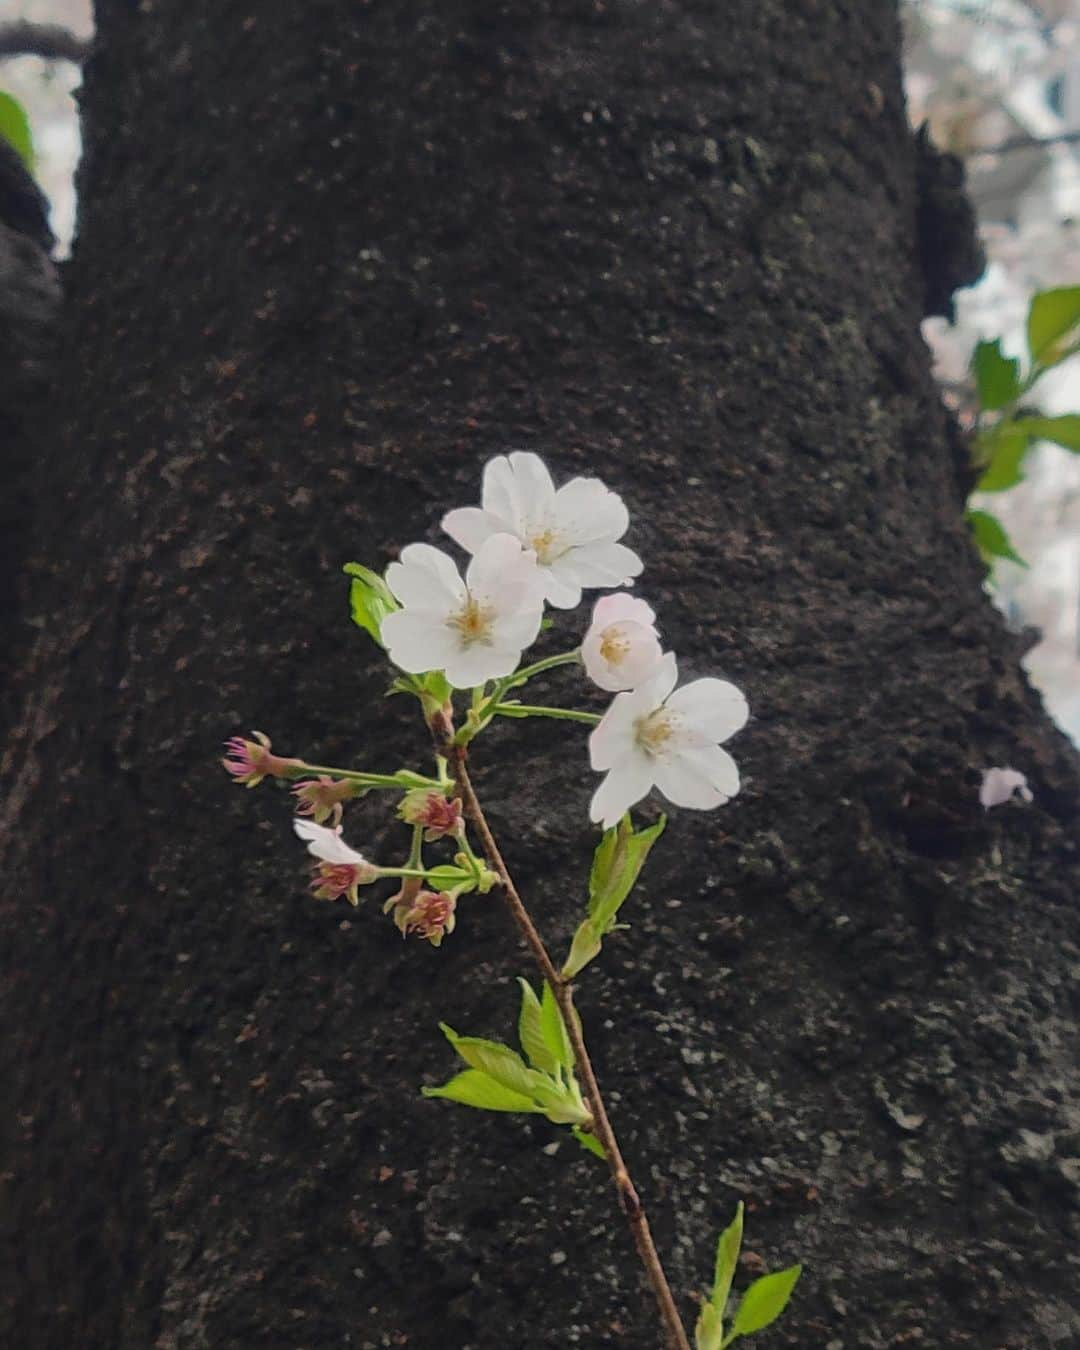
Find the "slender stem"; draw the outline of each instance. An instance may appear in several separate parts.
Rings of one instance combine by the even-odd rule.
[[[392,789],[405,790],[414,787],[429,787],[440,790],[446,785],[436,780],[409,771],[405,776],[377,774],[348,770],[336,767],[316,765],[300,761],[295,768],[291,768],[287,774],[283,773],[282,777],[297,778],[312,774],[356,782],[363,786]]]
[[[417,869],[422,868],[423,862],[422,858],[424,825],[415,825],[413,829],[410,850],[405,866],[411,869]]]
[[[659,1257],[641,1201],[631,1179],[609,1119],[573,1003],[571,984],[557,972],[541,937],[523,903],[492,834],[466,769],[464,747],[454,745],[449,751],[458,787],[490,865],[499,877],[505,901],[542,974],[555,994],[574,1052],[576,1070],[580,1075],[593,1119],[591,1128],[603,1147],[622,1208],[626,1216],[639,1255],[651,1285],[671,1350],[690,1350],[690,1344]]]
[[[500,703],[494,705],[493,712],[498,715],[513,717],[539,716],[585,722],[592,725],[598,724],[602,719],[601,715],[574,709],[521,704],[516,702],[508,704]]]
[[[562,653],[548,657],[520,669],[504,681],[499,681],[507,688],[515,687],[532,677],[545,671],[564,665],[580,662],[580,649],[575,649],[569,652]]]

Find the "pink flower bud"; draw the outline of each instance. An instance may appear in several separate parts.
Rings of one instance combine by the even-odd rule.
[[[449,801],[443,793],[433,789],[420,788],[408,792],[399,805],[398,811],[401,819],[414,826],[421,825],[425,827],[424,839],[429,842],[448,836],[460,837],[463,830],[462,803],[459,797]]]
[[[411,878],[405,880],[400,892],[388,900],[384,906],[384,913],[393,910],[393,920],[404,936],[414,932],[438,948],[444,936],[454,931],[455,923],[456,896],[448,892],[437,893],[422,889],[414,890],[410,883],[419,880]]]
[[[238,784],[253,788],[266,777],[289,777],[291,770],[302,767],[302,761],[273,755],[270,750],[271,742],[262,732],[252,731],[255,741],[249,741],[235,735],[226,742],[227,757],[221,760],[222,765]]]
[[[343,803],[361,794],[363,790],[352,781],[346,779],[334,780],[326,775],[315,779],[304,780],[296,785],[292,790],[297,799],[296,810],[298,815],[313,817],[316,823],[321,824],[330,818],[335,826],[341,823],[343,811]]]

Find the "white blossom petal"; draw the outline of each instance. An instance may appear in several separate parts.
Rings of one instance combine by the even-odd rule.
[[[539,570],[546,600],[554,607],[564,609],[576,608],[582,597],[582,588],[576,577],[576,571],[568,560],[569,554],[549,565],[540,567]]]
[[[651,790],[653,780],[650,763],[647,757],[639,752],[632,752],[610,769],[594,794],[590,804],[590,820],[601,823],[604,829],[609,829],[616,825],[625,813]]]
[[[587,676],[601,688],[611,692],[636,688],[654,672],[662,656],[661,646],[654,629],[631,621],[621,621],[590,629],[582,642],[581,655]]]
[[[380,631],[390,659],[399,668],[412,674],[443,669],[461,647],[456,635],[446,622],[446,611],[407,608],[389,613],[383,618]]]
[[[562,486],[555,495],[555,512],[560,529],[573,545],[581,545],[600,540],[618,540],[629,528],[629,514],[621,498],[596,478],[575,478]]]
[[[711,742],[725,742],[746,724],[749,714],[746,698],[738,688],[729,682],[713,678],[703,678],[695,681],[675,691],[667,700],[667,707],[678,714]]]
[[[653,765],[653,773],[657,787],[675,805],[689,808],[706,810],[721,806],[739,791],[739,777],[737,767],[729,754],[720,746],[701,746],[693,750],[681,749],[657,757]]]
[[[556,496],[554,485],[549,470],[540,456],[532,452],[516,451],[508,455],[508,461],[514,476],[517,508],[522,519],[542,520],[552,514]]]
[[[594,604],[591,626],[600,627],[622,621],[634,622],[646,627],[655,626],[656,615],[652,608],[642,599],[624,592],[618,592],[600,597]]]
[[[310,853],[319,860],[335,864],[352,864],[365,862],[364,856],[351,848],[341,839],[341,826],[333,829],[316,824],[314,821],[298,818],[293,822],[296,835],[306,842]]]
[[[626,756],[633,746],[634,722],[640,713],[633,693],[619,693],[589,736],[590,767],[598,771],[610,769],[618,760]]]
[[[464,584],[452,559],[443,551],[427,544],[417,543],[406,546],[402,551],[398,562],[391,563],[386,572],[386,583],[397,599],[405,606],[437,607],[458,602],[464,598]]]
[[[569,565],[580,585],[591,587],[611,587],[623,585],[637,577],[643,569],[643,562],[632,550],[617,542],[592,542],[572,549],[557,561]]]
[[[979,794],[980,804],[987,810],[1010,801],[1016,795],[1025,802],[1030,803],[1033,799],[1033,794],[1028,786],[1026,776],[1021,772],[1010,768],[992,767],[983,771],[983,778]]]
[[[507,523],[501,521],[489,512],[475,507],[466,507],[453,510],[446,514],[441,522],[442,528],[451,538],[469,553],[476,553],[488,538],[494,534],[505,531],[508,527]]]
[[[499,456],[488,462],[483,472],[482,503],[483,510],[505,524],[506,531],[517,534],[521,524],[518,511],[514,472],[507,457]]]
[[[521,653],[521,648],[478,644],[469,647],[458,648],[442,668],[449,683],[457,689],[471,689],[487,681],[511,674],[517,666]]]

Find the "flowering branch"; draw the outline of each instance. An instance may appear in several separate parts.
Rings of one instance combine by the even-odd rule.
[[[587,1050],[573,1000],[571,982],[558,973],[508,871],[479,802],[466,767],[466,749],[452,745],[442,752],[447,754],[468,815],[477,832],[487,860],[500,879],[504,899],[536,963],[555,996],[574,1051],[575,1068],[580,1072],[588,1105],[592,1115],[591,1128],[603,1148],[637,1250],[656,1298],[661,1318],[672,1350],[690,1350],[689,1342],[652,1237],[647,1217],[618,1145]]]
[[[713,677],[678,686],[676,655],[662,651],[655,613],[645,601],[620,590],[599,599],[579,647],[522,666],[522,655],[541,632],[545,602],[565,610],[577,606],[585,586],[610,590],[629,584],[642,570],[641,559],[619,541],[630,521],[624,503],[596,479],[576,478],[557,489],[540,457],[517,451],[491,461],[484,470],[483,505],[449,511],[442,526],[472,557],[463,574],[449,554],[428,544],[408,544],[383,577],[359,563],[349,563],[351,616],[399,669],[389,692],[416,697],[436,750],[436,778],[406,770],[379,774],[320,765],[274,754],[267,736],[231,737],[223,765],[236,784],[252,788],[267,778],[296,780],[294,829],[315,860],[311,889],[316,899],[359,904],[359,889],[393,877],[400,888],[381,905],[404,937],[416,936],[437,948],[455,929],[459,898],[500,885],[505,903],[544,980],[540,992],[521,979],[520,1054],[509,1046],[440,1027],[467,1068],[443,1085],[421,1087],[421,1094],[484,1110],[539,1114],[570,1129],[580,1146],[605,1160],[653,1293],[669,1350],[690,1350],[690,1343],[603,1100],[575,1007],[572,982],[600,953],[640,872],[667,819],[635,830],[629,811],[655,787],[677,807],[711,811],[739,792],[738,767],[721,745],[748,720],[747,700],[735,686]],[[587,906],[561,970],[557,969],[498,849],[467,770],[468,746],[496,718],[543,717],[587,724],[590,767],[605,776],[593,794],[588,814],[603,830],[589,873]],[[770,1324],[781,1313],[798,1277],[798,1267],[761,1278],[744,1293],[729,1329],[724,1324],[742,1223],[741,1210],[721,1238],[713,1287],[695,1328],[696,1350],[717,1350]],[[346,803],[374,789],[401,791],[396,815],[412,832],[404,864],[380,867],[344,841],[341,824]],[[535,676],[569,664],[578,666],[596,687],[615,695],[603,716],[571,707],[526,704],[506,696]],[[441,841],[453,847],[453,862],[428,863],[423,846]],[[455,690],[467,698],[462,724],[455,726]],[[474,851],[466,822],[481,845]]]

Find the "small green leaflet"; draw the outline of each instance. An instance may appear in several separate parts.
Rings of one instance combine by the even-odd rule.
[[[703,1305],[695,1331],[696,1350],[721,1350],[723,1342],[723,1315],[726,1307],[742,1241],[744,1206],[740,1200],[733,1222],[721,1233],[718,1241],[714,1271],[714,1281],[708,1302]]]
[[[462,888],[467,892],[476,889],[475,880],[471,872],[450,864],[446,864],[432,869],[425,878],[425,883],[427,887],[438,892],[443,892]]]
[[[801,1274],[801,1265],[795,1265],[783,1271],[767,1275],[756,1281],[744,1294],[738,1308],[732,1330],[724,1342],[725,1346],[731,1344],[737,1337],[751,1334],[765,1328],[777,1319],[783,1311]]]
[[[651,848],[665,828],[667,818],[661,817],[657,824],[635,833],[628,812],[615,828],[605,831],[595,852],[590,874],[587,916],[576,932],[562,974],[567,978],[573,978],[599,953],[603,937],[614,928],[618,911],[635,883]]]
[[[1003,558],[1026,567],[1027,565],[1023,558],[1015,552],[1004,528],[996,517],[985,511],[970,509],[965,512],[965,519],[972,528],[976,543],[985,561],[992,563],[995,558]]]
[[[377,573],[355,562],[350,562],[343,567],[343,571],[352,578],[350,590],[350,602],[353,621],[371,635],[375,641],[381,645],[381,624],[384,617],[400,607],[384,581]]]
[[[597,1137],[575,1125],[572,1129],[573,1136],[582,1147],[602,1160],[606,1160],[606,1154],[602,1145]]]
[[[1080,326],[1080,285],[1039,292],[1032,299],[1027,322],[1028,342],[1032,363],[1047,368],[1057,364],[1069,354],[1077,339],[1076,331]]]
[[[1080,452],[1080,414],[1067,414],[1054,417],[1026,418],[1019,419],[1014,425],[1032,438],[1050,440],[1074,452]]]
[[[979,403],[984,411],[996,411],[1015,401],[1020,392],[1019,359],[1006,357],[1002,354],[1000,339],[996,339],[992,342],[980,341],[976,346],[972,357],[971,366],[976,382]]]
[[[0,135],[15,149],[29,173],[33,174],[35,166],[35,157],[32,135],[27,115],[21,103],[7,93],[0,92]]]
[[[534,1113],[542,1114],[542,1109],[528,1097],[510,1090],[478,1070],[469,1069],[462,1072],[441,1087],[421,1087],[423,1097],[442,1098],[472,1107],[494,1111]]]
[[[979,437],[979,450],[986,466],[975,487],[977,492],[996,492],[1006,490],[1023,480],[1022,463],[1027,451],[1031,436],[1026,423],[1017,423],[1006,421]]]
[[[742,1243],[744,1206],[739,1202],[734,1220],[721,1234],[718,1242],[713,1285],[708,1302],[703,1305],[695,1330],[696,1350],[723,1350],[737,1339],[765,1328],[778,1318],[789,1301],[793,1289],[801,1273],[801,1266],[797,1265],[780,1272],[764,1276],[751,1285],[742,1297],[730,1332],[724,1336],[723,1321]]]
[[[497,1042],[460,1035],[445,1024],[439,1024],[446,1037],[470,1068],[439,1088],[422,1088],[423,1096],[443,1098],[479,1108],[504,1111],[520,1111],[543,1114],[553,1123],[571,1126],[582,1146],[603,1156],[599,1143],[585,1129],[593,1120],[573,1073],[573,1053],[557,1001],[546,983],[540,999],[526,980],[519,980],[523,995],[518,1029],[529,1066],[518,1053]]]

